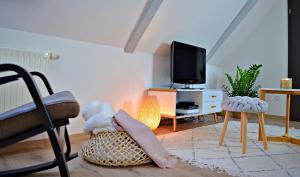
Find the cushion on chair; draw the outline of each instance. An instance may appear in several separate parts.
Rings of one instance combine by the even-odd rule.
[[[262,112],[266,112],[268,108],[268,103],[258,98],[253,98],[245,96],[241,97],[242,96],[237,96],[235,97],[230,97],[223,101],[222,104],[222,109],[227,110],[225,111],[240,112],[250,112],[255,113]]]
[[[31,129],[43,125],[43,119],[37,110],[35,105],[32,101],[31,103],[26,104],[6,112],[0,114],[0,140],[4,139],[17,134]],[[63,91],[43,98],[43,100],[52,119],[57,120],[72,118],[78,116],[79,112],[79,105],[74,97],[71,92],[67,91]]]

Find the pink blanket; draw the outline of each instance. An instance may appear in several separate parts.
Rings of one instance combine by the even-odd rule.
[[[175,157],[170,156],[168,152],[167,152],[159,141],[151,130],[147,126],[136,120],[132,118],[132,117],[122,110],[121,110],[115,115],[115,119],[118,124],[136,141],[156,164],[161,168],[173,168],[176,166],[177,160]]]

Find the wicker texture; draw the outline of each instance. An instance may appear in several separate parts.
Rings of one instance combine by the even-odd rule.
[[[118,167],[125,166],[131,166],[144,164],[148,163],[152,161],[139,145],[125,132],[101,132],[96,135],[91,135],[90,139],[82,146],[82,155],[84,159],[90,162],[101,165],[106,166]]]

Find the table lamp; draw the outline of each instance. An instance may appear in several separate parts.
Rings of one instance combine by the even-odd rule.
[[[148,126],[150,129],[155,130],[158,126],[160,122],[161,118],[160,113],[160,106],[156,96],[147,96],[142,104],[142,105],[138,118],[138,120]]]

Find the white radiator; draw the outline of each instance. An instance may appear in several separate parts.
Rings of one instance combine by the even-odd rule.
[[[0,48],[0,64],[7,63],[13,63],[19,65],[23,67],[29,71],[37,71],[47,75],[47,71],[49,64],[51,61],[45,57],[45,53],[20,50],[16,49]],[[17,81],[3,85],[0,85],[0,113],[4,112],[11,109],[29,102],[32,101],[29,92],[22,79],[20,79]],[[47,91],[45,87],[40,79],[36,77],[34,77],[36,81],[37,85],[40,89],[42,95],[47,95]],[[0,73],[0,77],[14,73],[12,72],[6,72],[4,73]]]

